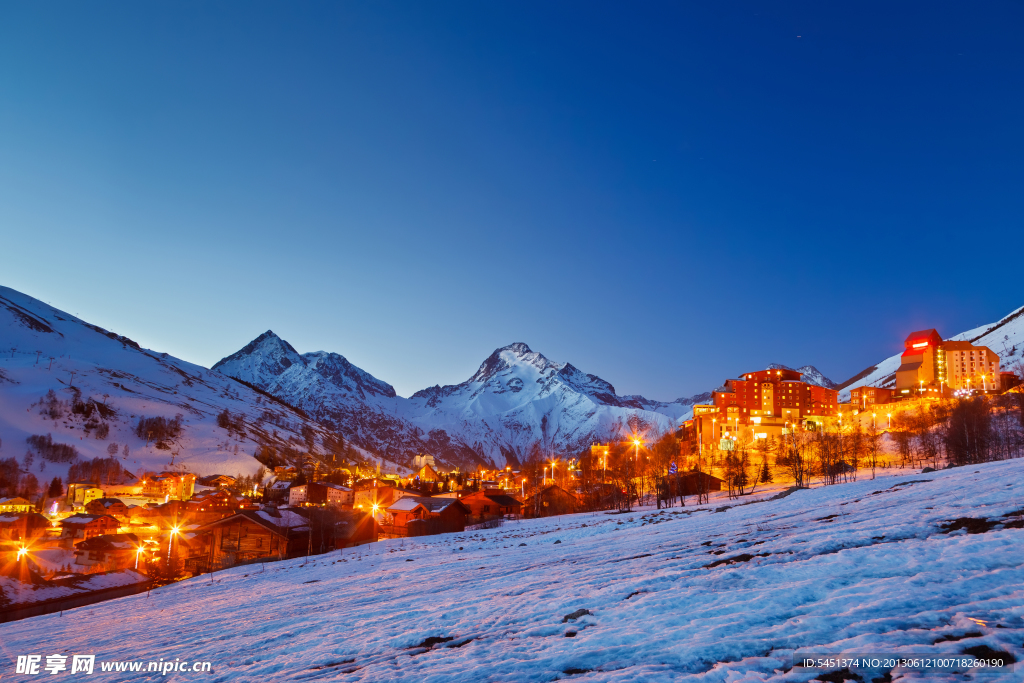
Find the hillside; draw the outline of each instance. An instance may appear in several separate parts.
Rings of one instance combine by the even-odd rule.
[[[974,328],[946,338],[947,341],[967,341],[973,344],[988,347],[999,356],[1001,369],[1005,371],[1011,371],[1024,360],[1024,306],[994,323]],[[866,369],[840,385],[840,401],[849,401],[850,390],[862,386],[895,387],[895,374],[901,363],[901,352],[886,359],[877,364]]]
[[[333,443],[329,431],[276,400],[223,375],[158,352],[141,348],[132,340],[93,325],[11,289],[0,286],[0,436],[0,459],[17,457],[23,476],[30,473],[44,484],[57,475],[66,480],[71,463],[112,456],[133,475],[146,470],[182,470],[202,474],[251,474],[260,466],[253,456],[259,447],[272,447],[279,453],[310,451],[324,454]],[[163,418],[167,434],[146,427],[142,436],[136,433],[142,418]]]
[[[95,653],[98,661],[170,659],[210,661],[217,679],[247,682],[336,679],[351,681],[715,681],[803,682],[814,677],[811,671],[792,668],[794,653],[959,654],[981,646],[1024,659],[1021,587],[1024,583],[1024,538],[1019,501],[1024,500],[1024,459],[921,474],[913,473],[808,490],[750,505],[713,499],[711,506],[617,515],[589,514],[507,524],[496,530],[385,542],[311,558],[229,570],[64,614],[5,625],[5,653]],[[857,673],[865,680],[964,680],[964,676],[908,674],[881,668]],[[1019,680],[1019,674],[991,673],[984,681]],[[126,623],[125,615],[139,614],[145,605],[144,621]],[[89,629],[82,629],[78,612],[87,613]]]

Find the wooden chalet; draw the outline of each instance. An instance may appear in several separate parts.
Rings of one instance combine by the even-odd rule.
[[[306,554],[309,545],[310,529],[309,520],[293,511],[270,508],[262,510],[242,510],[233,515],[206,524],[196,529],[197,535],[204,536],[205,559],[193,552],[193,572],[224,568],[248,562],[263,560],[277,560]]]
[[[75,562],[80,565],[92,568],[96,571],[113,571],[134,568],[139,564],[142,553],[140,552],[141,544],[140,540],[134,533],[98,535],[75,544]]]
[[[92,515],[78,513],[65,518],[61,523],[61,541],[67,547],[81,540],[87,540],[93,537],[106,534],[116,533],[120,523],[115,517],[106,514]]]
[[[685,496],[722,490],[724,484],[724,480],[709,474],[701,472],[681,472],[678,477],[673,476],[668,478],[675,488],[677,478],[679,483],[677,491]]]
[[[28,513],[33,511],[35,507],[30,501],[20,497],[14,497],[12,498],[0,499],[0,513]]]
[[[85,510],[86,514],[97,515],[110,515],[122,520],[127,520],[130,515],[129,508],[121,500],[114,498],[108,498],[104,497],[91,500],[85,505]]]
[[[574,513],[577,509],[579,502],[577,497],[554,483],[543,488],[531,497],[528,503],[529,515],[535,517],[542,517]]]
[[[458,499],[446,497],[440,498],[430,497],[404,496],[385,509],[394,521],[388,525],[381,525],[381,533],[391,537],[420,536],[464,531],[470,515],[470,509]]]
[[[50,527],[49,521],[43,516],[34,512],[28,513],[10,513],[0,514],[0,540],[9,541],[29,541],[44,536]]]
[[[467,495],[458,500],[470,509],[471,519],[475,523],[491,519],[513,515],[517,517],[522,514],[522,504],[519,500],[500,491],[488,489]]]

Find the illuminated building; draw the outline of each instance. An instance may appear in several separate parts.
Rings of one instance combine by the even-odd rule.
[[[801,381],[802,374],[798,371],[786,369],[770,369],[743,374],[740,378],[728,380],[713,393],[713,404],[694,405],[694,417],[683,425],[683,430],[689,440],[702,448],[729,435],[738,435],[747,440],[780,436],[801,423],[836,416],[838,412],[838,391]]]
[[[151,474],[144,477],[142,484],[142,495],[152,497],[164,497],[177,500],[188,500],[194,495],[195,475],[190,473],[162,472],[158,474]]]
[[[904,398],[914,395],[945,395],[949,390],[968,389],[987,391],[998,389],[1000,384],[999,357],[987,347],[974,345],[966,341],[944,341],[935,329],[912,332],[905,340],[905,350],[901,357],[901,364],[896,373],[896,391]]]
[[[896,393],[895,389],[867,386],[863,386],[851,389],[851,396],[850,403],[863,409],[871,405],[884,404],[892,402]]]

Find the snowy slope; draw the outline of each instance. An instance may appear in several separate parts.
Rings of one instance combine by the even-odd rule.
[[[524,522],[481,532],[389,541],[303,560],[231,569],[132,597],[5,625],[3,654],[95,653],[97,661],[177,659],[212,662],[215,679],[240,682],[332,680],[452,682],[643,681],[803,683],[830,670],[791,669],[794,653],[958,654],[980,644],[1024,659],[1024,529],[1003,526],[1018,521],[1024,493],[1024,459],[798,491],[782,498],[743,506],[712,500],[711,510],[688,508],[621,515],[587,514]],[[1020,673],[958,676],[860,670],[861,680],[1020,681]],[[943,525],[962,516],[1002,522],[986,533],[943,532]],[[591,613],[568,621],[564,617],[582,608]],[[430,648],[420,646],[427,638],[446,639]],[[192,680],[185,673],[166,680]]]
[[[49,434],[54,442],[75,446],[81,460],[107,456],[115,448],[123,467],[133,473],[145,470],[182,469],[198,474],[252,474],[260,465],[252,456],[260,443],[283,445],[289,437],[299,441],[304,424],[315,430],[314,441],[320,438],[324,429],[293,411],[216,372],[138,346],[134,341],[104,330],[11,289],[0,286],[0,416],[0,458],[16,457],[22,463],[29,436]],[[173,418],[180,413],[183,423],[181,435],[162,444],[165,448],[134,435],[140,416]],[[26,468],[43,483],[56,476],[66,477],[69,463],[47,462],[37,454]],[[216,416],[225,409],[240,417],[244,433],[218,428]],[[51,389],[60,405],[58,420],[46,415],[40,401]],[[71,412],[76,399],[83,404],[103,407],[89,417]]]
[[[461,465],[519,463],[536,447],[545,453],[576,454],[594,441],[620,437],[629,432],[631,421],[651,437],[670,429],[691,413],[693,403],[707,399],[707,394],[671,402],[651,401],[639,396],[618,396],[609,382],[566,363],[555,363],[520,342],[495,350],[466,382],[456,385],[430,387],[407,398],[397,396],[392,386],[365,373],[338,354],[322,352],[298,354],[290,344],[268,331],[238,352],[215,364],[213,370],[243,379],[298,406],[317,419],[336,427],[356,444],[400,460],[425,451],[449,463]]]
[[[1014,311],[997,322],[972,329],[947,338],[947,341],[967,341],[975,345],[986,346],[1000,356],[1000,367],[1002,371],[1014,371],[1024,360],[1024,306]],[[840,401],[848,401],[851,389],[863,386],[895,387],[895,373],[900,365],[901,354],[896,354],[865,370],[841,385]]]

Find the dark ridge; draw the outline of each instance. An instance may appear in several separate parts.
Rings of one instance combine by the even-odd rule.
[[[770,553],[763,553],[755,555],[745,553],[729,558],[723,558],[703,566],[709,569],[723,565],[729,565],[738,563],[747,562],[756,557],[770,556]]]
[[[1010,322],[1024,315],[1024,307],[1022,309],[1000,321],[991,327],[987,329],[981,334],[969,340],[969,343],[973,343],[983,337],[999,329]]]
[[[261,395],[293,411],[307,420],[312,420],[304,410],[244,380],[233,376],[228,376],[233,380],[247,387]]]
[[[449,642],[455,639],[452,637],[439,637],[433,636],[425,639],[425,640],[409,649],[420,648],[425,648],[430,649],[435,645]]]
[[[3,297],[0,297],[0,301],[6,307],[27,327],[37,332],[50,333],[56,332],[47,322],[18,305]],[[64,335],[57,333],[62,337]]]
[[[975,534],[986,533],[996,526],[997,522],[984,518],[972,518],[962,517],[948,522],[941,526],[943,533],[950,533],[964,528],[968,534]]]
[[[867,368],[856,375],[834,387],[837,391],[843,389],[857,381],[869,375],[877,369],[879,365],[874,365]]]

